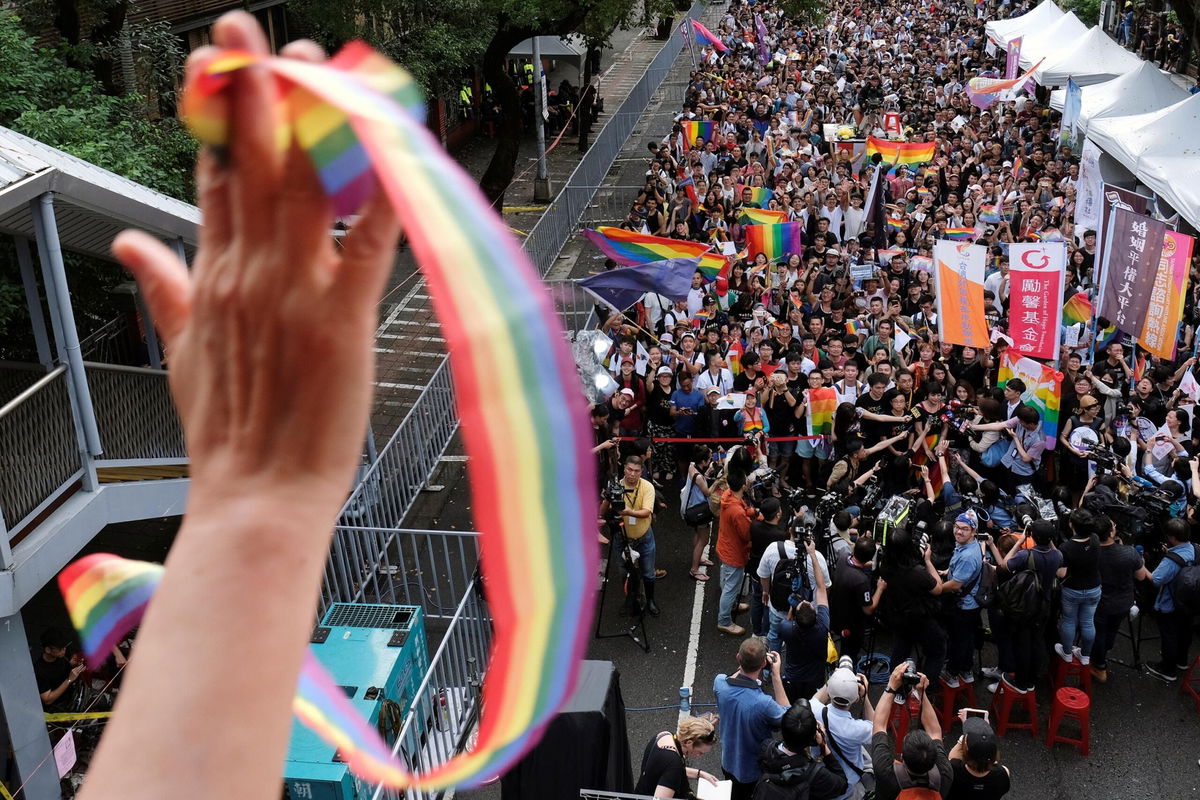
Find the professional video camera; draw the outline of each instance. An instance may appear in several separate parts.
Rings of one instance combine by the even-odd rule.
[[[755,479],[748,487],[746,493],[747,500],[755,507],[759,507],[764,499],[771,496],[779,497],[779,489],[780,477],[777,471],[773,469],[757,470]]]
[[[603,488],[601,494],[603,500],[608,502],[611,507],[618,513],[624,506],[624,497],[625,489],[622,476],[614,476]]]
[[[1097,476],[1116,473],[1120,472],[1120,465],[1125,461],[1110,448],[1096,445],[1084,449],[1085,458],[1095,464]]]

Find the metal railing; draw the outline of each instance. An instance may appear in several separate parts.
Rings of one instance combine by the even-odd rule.
[[[564,280],[562,281],[546,281],[545,283],[564,328],[571,338],[578,331],[594,327],[596,300],[574,281]]]
[[[85,360],[109,364],[145,364],[147,359],[146,345],[135,328],[136,320],[128,315],[123,315],[105,323],[89,334],[79,344],[79,348]]]
[[[19,395],[48,372],[47,368],[39,364],[16,362],[0,362],[0,407]]]
[[[80,448],[72,413],[66,366],[59,366],[0,408],[0,510],[10,538],[78,479],[83,471]]]
[[[153,460],[186,462],[187,456],[183,432],[169,387],[167,371],[85,362],[85,369],[104,454],[100,463]]]
[[[404,761],[412,771],[424,772],[447,761],[457,753],[469,748],[469,740],[475,730],[480,707],[480,687],[490,660],[492,636],[491,616],[478,584],[472,581],[468,586],[431,661],[429,670],[419,688],[393,748],[394,756]],[[439,797],[444,793],[412,790],[401,792],[376,786],[372,800],[426,800]]]

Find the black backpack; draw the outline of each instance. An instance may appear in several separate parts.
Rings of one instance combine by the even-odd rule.
[[[794,592],[798,592],[806,599],[811,599],[812,591],[806,563],[809,555],[797,545],[797,556],[790,558],[786,556],[785,542],[777,542],[779,560],[772,574],[769,596],[771,605],[778,610],[786,610],[789,606],[789,598]]]
[[[1043,616],[1046,605],[1040,571],[1036,567],[1035,552],[1030,549],[1025,568],[1012,575],[1009,580],[999,586],[997,592],[1000,608],[1004,613],[1006,618],[1015,621],[1031,621],[1039,619]]]
[[[1166,557],[1178,565],[1180,569],[1170,585],[1171,594],[1176,608],[1194,616],[1200,614],[1200,566],[1193,561],[1186,560],[1177,553],[1167,552]]]
[[[822,766],[820,762],[810,761],[802,765],[785,767],[777,772],[764,772],[753,789],[752,800],[809,800],[812,779],[815,772]]]

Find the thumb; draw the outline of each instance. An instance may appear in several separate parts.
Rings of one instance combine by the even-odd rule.
[[[119,262],[133,274],[144,297],[155,325],[162,334],[168,345],[173,342],[189,320],[192,306],[192,283],[186,266],[173,251],[156,238],[138,230],[125,230],[113,240],[112,250]]]

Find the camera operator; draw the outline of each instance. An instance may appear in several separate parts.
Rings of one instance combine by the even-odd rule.
[[[791,607],[789,598],[799,587],[804,597],[810,599],[814,597],[813,572],[809,566],[810,560],[798,545],[799,541],[803,547],[812,537],[812,528],[793,520],[787,540],[767,547],[755,570],[762,592],[762,599],[767,608],[770,622],[767,640],[769,649],[774,652],[781,652],[780,627]],[[815,555],[824,576],[829,576],[828,565],[820,551],[816,551]],[[827,588],[830,584],[827,577],[825,584]],[[798,516],[797,520],[806,519]]]
[[[942,593],[942,580],[932,561],[931,549],[927,547],[919,551],[910,531],[899,527],[890,534],[886,550],[882,559],[881,578],[887,585],[880,613],[893,635],[892,664],[901,664],[911,656],[915,645],[920,648],[922,672],[939,676],[943,667],[946,651],[945,633],[936,619],[938,607],[936,597]]]
[[[631,549],[639,554],[639,570],[642,577],[646,600],[646,610],[653,616],[659,616],[659,610],[655,600],[655,563],[656,547],[652,523],[655,498],[655,491],[651,483],[642,477],[644,466],[643,458],[629,455],[625,460],[623,478],[620,484],[624,503],[622,514],[624,535]]]
[[[779,625],[777,634],[784,647],[785,659],[785,685],[789,699],[793,702],[811,697],[823,683],[827,660],[830,617],[826,578],[811,536],[804,541],[814,593],[812,600],[794,591],[788,600],[790,606],[785,618]]]
[[[841,641],[841,653],[856,662],[861,648],[865,632],[877,610],[886,587],[886,581],[873,579],[873,562],[877,549],[875,541],[870,536],[860,536],[854,545],[853,550],[835,569],[831,594],[831,627],[839,633]]]
[[[863,753],[871,741],[874,708],[867,693],[868,683],[866,675],[854,673],[854,661],[844,654],[824,687],[815,694],[810,703],[813,712],[822,725],[828,745],[847,781],[847,791],[836,800],[846,800],[857,795],[855,788],[862,781],[866,765]],[[863,718],[857,720],[852,713],[852,706],[860,700],[863,704]],[[869,786],[873,787],[873,775],[868,778]]]
[[[953,781],[953,772],[942,741],[943,731],[927,692],[929,680],[925,674],[913,671],[910,663],[902,662],[891,673],[883,695],[874,710],[871,754],[876,785],[876,800],[895,800],[902,790],[914,787],[928,787],[944,798],[948,796]],[[921,702],[920,728],[910,728],[902,744],[901,761],[894,761],[895,746],[888,732],[889,720],[895,701],[905,702],[909,691],[919,691]]]
[[[846,796],[847,780],[829,746],[827,731],[823,729],[806,700],[794,704],[785,712],[780,722],[781,742],[768,742],[758,762],[763,773],[757,786],[769,785],[765,791],[756,787],[755,795],[799,797],[806,797],[812,800],[832,800]],[[819,748],[822,760],[816,761],[810,756],[809,750],[814,747]]]
[[[1118,541],[1116,524],[1104,514],[1096,514],[1097,529],[1100,541],[1101,598],[1094,617],[1096,633],[1091,652],[1091,671],[1094,677],[1101,682],[1107,681],[1107,654],[1115,644],[1121,622],[1129,616],[1136,600],[1136,580],[1151,580],[1151,573],[1146,568],[1141,554],[1133,547]]]
[[[954,598],[947,625],[948,640],[946,669],[941,678],[950,688],[957,688],[960,682],[970,683],[974,681],[973,667],[976,636],[981,620],[981,609],[976,598],[983,573],[983,550],[976,538],[979,522],[974,510],[967,510],[956,517],[954,524],[956,547],[942,585],[943,591]]]
[[[1159,663],[1147,666],[1147,671],[1152,675],[1166,682],[1173,682],[1177,680],[1179,672],[1188,669],[1192,635],[1193,617],[1189,611],[1178,606],[1173,592],[1173,583],[1182,567],[1196,563],[1196,554],[1188,524],[1183,519],[1169,519],[1163,527],[1167,548],[1165,556],[1152,573],[1153,584],[1160,588],[1154,605],[1160,631],[1161,659]]]

